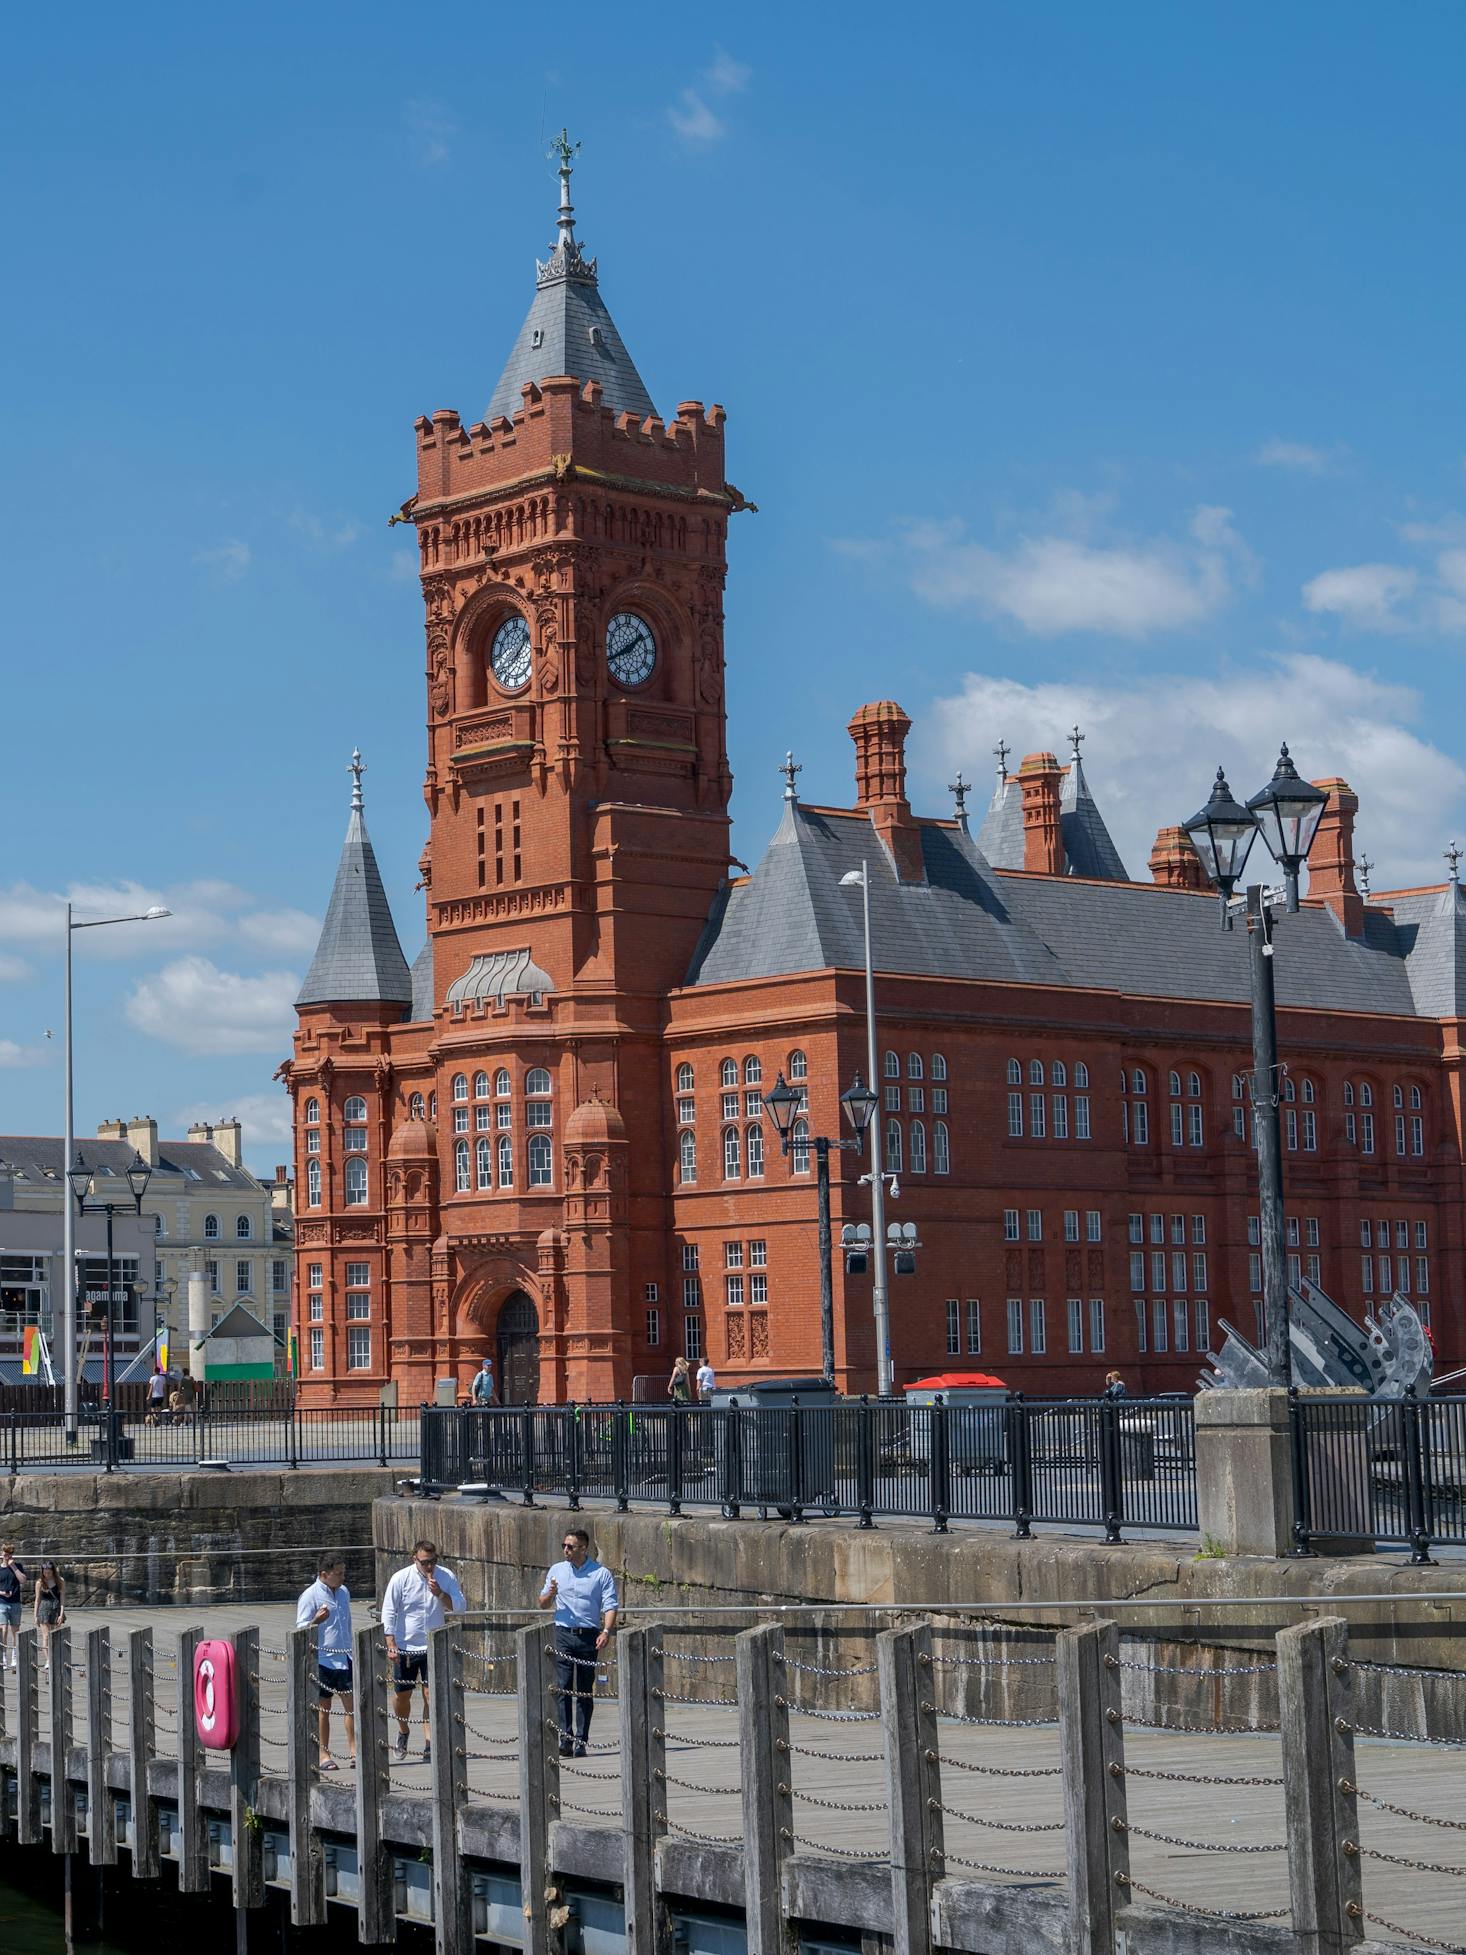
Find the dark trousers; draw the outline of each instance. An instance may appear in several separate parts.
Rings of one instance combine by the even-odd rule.
[[[572,1739],[583,1744],[587,1741],[592,1715],[597,1658],[596,1643],[598,1629],[555,1625],[555,1665],[560,1707],[560,1733],[562,1741]]]

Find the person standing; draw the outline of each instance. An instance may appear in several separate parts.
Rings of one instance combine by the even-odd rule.
[[[345,1562],[340,1556],[327,1554],[319,1561],[317,1578],[297,1599],[296,1628],[316,1628],[318,1692],[319,1764],[322,1771],[337,1770],[329,1745],[330,1713],[334,1697],[341,1700],[346,1740],[352,1761],[356,1755],[354,1716],[351,1607],[349,1591],[345,1584]]]
[[[586,1756],[594,1699],[596,1660],[614,1632],[620,1603],[612,1574],[590,1554],[589,1535],[583,1528],[566,1532],[561,1543],[565,1559],[550,1566],[537,1605],[542,1609],[554,1608],[555,1661],[560,1708],[559,1752],[564,1756]]]
[[[0,1542],[0,1665],[14,1670],[18,1665],[18,1643],[23,1597],[23,1585],[26,1575],[23,1565],[15,1559],[12,1542]]]
[[[667,1389],[667,1395],[674,1403],[685,1404],[691,1402],[692,1386],[688,1362],[686,1356],[678,1356],[675,1361]]]
[[[492,1360],[486,1355],[482,1360],[480,1369],[472,1381],[471,1394],[472,1405],[488,1407],[497,1404]]]
[[[708,1357],[704,1355],[699,1364],[696,1374],[696,1390],[698,1400],[705,1403],[710,1402],[716,1387],[716,1379],[714,1370]]]
[[[45,1669],[50,1670],[50,1644],[52,1631],[65,1623],[65,1583],[53,1561],[42,1561],[34,1589],[34,1621],[39,1631]]]
[[[1124,1399],[1128,1396],[1127,1389],[1119,1370],[1111,1370],[1107,1374],[1102,1396],[1112,1400]]]
[[[392,1576],[385,1590],[381,1616],[387,1655],[394,1667],[394,1707],[399,1733],[394,1751],[398,1761],[405,1759],[414,1682],[421,1687],[424,1760],[431,1760],[427,1650],[429,1633],[443,1626],[450,1611],[466,1609],[463,1591],[452,1572],[439,1565],[436,1544],[421,1539],[415,1544],[412,1563]]]

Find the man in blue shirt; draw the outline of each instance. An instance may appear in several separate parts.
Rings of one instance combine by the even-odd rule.
[[[345,1587],[345,1563],[339,1556],[327,1554],[320,1561],[317,1580],[299,1595],[296,1628],[315,1627],[318,1665],[319,1768],[324,1772],[338,1769],[329,1751],[330,1712],[333,1696],[341,1699],[347,1743],[352,1761],[355,1757],[351,1614],[349,1590]]]
[[[550,1567],[538,1603],[541,1609],[554,1608],[556,1668],[560,1707],[560,1754],[566,1756],[585,1756],[592,1713],[597,1656],[614,1632],[619,1604],[614,1578],[590,1553],[588,1535],[584,1529],[567,1529],[562,1542],[565,1559]]]

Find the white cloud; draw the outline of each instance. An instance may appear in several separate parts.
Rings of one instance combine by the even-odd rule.
[[[739,61],[719,46],[705,74],[705,80],[713,91],[720,94],[739,93],[746,89],[751,78],[752,70],[748,65]]]
[[[46,1064],[50,1056],[45,1046],[24,1046],[8,1038],[0,1038],[0,1069],[14,1069],[34,1067]]]
[[[29,978],[32,974],[32,968],[22,958],[0,953],[0,982],[16,982]]]
[[[221,582],[236,582],[243,578],[252,563],[252,553],[249,545],[241,539],[231,538],[211,547],[198,550],[194,554],[193,561]]]
[[[458,133],[458,125],[448,107],[439,100],[419,97],[408,100],[404,110],[404,123],[413,145],[416,163],[421,167],[439,167],[450,159],[452,142]]]
[[[124,1007],[129,1020],[137,1029],[175,1048],[192,1054],[283,1053],[288,1052],[294,1023],[293,1002],[301,980],[291,971],[275,971],[253,976],[222,970],[203,956],[186,955],[137,982]]]
[[[238,926],[241,937],[268,950],[288,954],[308,954],[314,951],[321,928],[320,919],[298,910],[289,908],[273,911],[257,911],[240,917]]]
[[[1466,634],[1466,514],[1447,512],[1434,521],[1402,523],[1396,526],[1400,539],[1417,550],[1425,561],[1419,564],[1375,562],[1326,570],[1304,584],[1302,594],[1305,607],[1312,612],[1330,614],[1359,631]]]
[[[0,889],[0,979],[27,974],[22,960],[6,953],[11,946],[45,945],[60,953],[64,931],[63,903],[69,898],[76,920],[139,916],[153,906],[168,909],[169,917],[78,931],[73,941],[77,958],[126,959],[233,940],[267,953],[298,955],[313,949],[319,930],[318,920],[295,908],[260,908],[258,898],[226,881],[205,878],[159,888],[130,880],[72,884],[64,893],[40,890],[22,881]]]
[[[1010,619],[1036,637],[1088,631],[1138,638],[1191,625],[1224,606],[1238,583],[1251,581],[1255,571],[1251,553],[1231,524],[1231,511],[1214,505],[1197,506],[1182,537],[1096,540],[1105,504],[1089,497],[1063,496],[1050,516],[1060,527],[1021,536],[1005,550],[972,541],[959,521],[908,523],[891,546],[912,588],[932,605]],[[859,540],[836,545],[848,554],[866,554]]]
[[[726,125],[714,112],[696,89],[690,87],[682,90],[677,102],[669,106],[667,113],[674,130],[683,140],[695,143],[710,144],[720,140],[726,132]]]
[[[1440,840],[1461,822],[1466,771],[1419,730],[1423,703],[1414,691],[1317,655],[1290,652],[1210,677],[1164,673],[1129,682],[1034,682],[968,673],[957,696],[937,701],[918,726],[912,754],[930,805],[947,805],[946,785],[958,765],[982,779],[990,750],[1004,737],[1016,756],[1046,748],[1066,757],[1064,730],[1077,721],[1086,734],[1086,774],[1132,878],[1147,880],[1149,851],[1159,826],[1184,821],[1205,802],[1217,764],[1223,766],[1234,791],[1246,799],[1267,781],[1282,740],[1288,740],[1300,770],[1310,778],[1345,777],[1360,796],[1355,855],[1366,853],[1379,864],[1374,887],[1440,881]],[[1422,807],[1435,811],[1429,827],[1422,826]]]
[[[1262,444],[1253,458],[1257,465],[1282,469],[1317,476],[1323,476],[1335,473],[1348,451],[1339,443],[1327,449],[1303,443],[1274,438]]]
[[[242,1124],[244,1145],[247,1151],[257,1150],[267,1144],[289,1146],[293,1138],[291,1098],[283,1089],[272,1092],[240,1094],[228,1101],[190,1102],[174,1112],[171,1123],[180,1134],[195,1122],[216,1123],[236,1117]]]
[[[1379,631],[1403,630],[1409,622],[1403,606],[1414,595],[1419,579],[1416,571],[1406,566],[1372,563],[1325,571],[1304,584],[1302,593],[1305,606],[1310,612],[1334,614],[1359,629]]]
[[[315,514],[301,509],[295,509],[287,519],[290,527],[316,548],[328,550],[345,548],[355,541],[360,533],[360,526],[352,520],[326,520]]]

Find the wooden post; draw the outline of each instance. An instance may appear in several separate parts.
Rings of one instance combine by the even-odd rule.
[[[1118,1638],[1114,1622],[1099,1622],[1059,1632],[1055,1640],[1062,1777],[1069,1877],[1070,1949],[1077,1955],[1111,1955],[1116,1946],[1115,1913],[1129,1901],[1129,1861]]]
[[[563,1931],[551,1925],[546,1890],[552,1885],[549,1843],[550,1822],[560,1815],[559,1717],[551,1699],[555,1671],[549,1645],[554,1632],[548,1618],[516,1631],[519,1758],[519,1805],[522,1901],[526,1924],[523,1955],[558,1955],[563,1946]]]
[[[320,1843],[310,1824],[311,1793],[319,1765],[319,1693],[317,1679],[317,1630],[311,1625],[291,1631],[287,1640],[287,1791],[291,1860],[291,1921],[294,1926],[315,1926],[325,1922],[324,1861]]]
[[[467,1731],[464,1706],[463,1662],[455,1625],[451,1622],[428,1634],[429,1709],[432,1751],[430,1778],[433,1815],[433,1888],[436,1955],[471,1955],[473,1940],[470,1887],[461,1870],[457,1827],[458,1815],[467,1798]]]
[[[74,1853],[77,1847],[75,1798],[68,1776],[68,1757],[71,1740],[72,1695],[70,1665],[70,1629],[63,1626],[51,1630],[49,1658],[50,1681],[51,1841],[53,1853]]]
[[[1354,1768],[1352,1678],[1345,1621],[1327,1617],[1278,1632],[1276,1639],[1286,1828],[1293,1927],[1301,1955],[1336,1955],[1363,1940],[1364,1926]]]
[[[933,1886],[945,1871],[938,1727],[930,1627],[922,1625],[879,1633],[876,1642],[888,1784],[894,1955],[932,1955],[931,1905]]]
[[[155,1709],[152,1630],[143,1627],[129,1633],[129,1712],[128,1743],[130,1763],[131,1853],[133,1876],[140,1879],[156,1879],[160,1872],[157,1823],[148,1787],[148,1762],[155,1749]]]
[[[625,1876],[623,1885],[627,1955],[668,1955],[670,1940],[667,1917],[655,1883],[655,1843],[667,1833],[664,1729],[662,1627],[650,1626],[621,1632],[616,1639]]]
[[[782,1955],[789,1941],[782,1908],[781,1875],[783,1861],[794,1851],[789,1726],[782,1628],[767,1624],[737,1634],[735,1648],[743,1803],[745,1907],[748,1955]]]
[[[384,1638],[378,1626],[359,1628],[355,1634],[354,1685],[357,1736],[356,1785],[359,1877],[358,1936],[362,1944],[394,1943],[397,1932],[391,1859],[383,1843],[382,1804],[389,1787],[388,1698],[389,1677]]]
[[[117,1865],[115,1808],[109,1786],[107,1769],[111,1746],[112,1691],[111,1686],[111,1642],[109,1629],[105,1625],[87,1632],[88,1829],[89,1860],[94,1867]]]
[[[257,1811],[260,1765],[260,1652],[258,1627],[250,1626],[236,1631],[230,1640],[234,1652],[237,1736],[230,1758],[230,1812],[233,1853],[232,1884],[234,1909],[240,1910],[264,1905],[262,1830]]]
[[[38,1712],[36,1656],[38,1631],[33,1627],[21,1630],[18,1640],[16,1764],[17,1780],[17,1840],[22,1845],[37,1845],[41,1843],[39,1788],[35,1773],[35,1750],[38,1734]]]
[[[208,1893],[210,1886],[207,1828],[199,1805],[198,1788],[199,1750],[196,1727],[193,1674],[196,1649],[202,1638],[202,1629],[192,1626],[180,1633],[177,1651],[177,1719],[178,1741],[177,1776],[178,1810],[178,1883],[180,1893]]]

